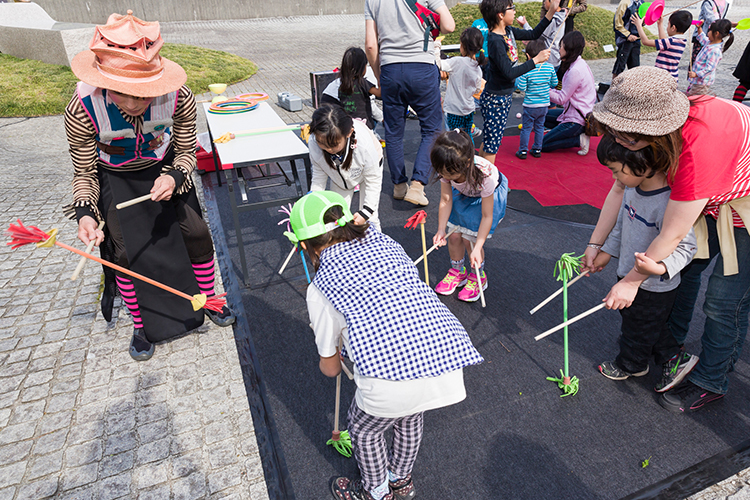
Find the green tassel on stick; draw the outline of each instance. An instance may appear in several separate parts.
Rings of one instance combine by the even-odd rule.
[[[572,253],[564,253],[556,263],[555,270],[553,274],[558,281],[563,281],[563,322],[568,322],[568,298],[567,294],[568,282],[572,274],[580,272],[581,260],[582,256],[574,257]],[[561,370],[561,378],[549,377],[546,379],[557,383],[559,388],[563,391],[562,397],[577,394],[579,387],[579,381],[576,376],[570,378],[569,369],[569,355],[568,332],[567,324],[564,328],[564,370]]]
[[[348,458],[352,456],[352,447],[351,438],[347,430],[339,431],[340,396],[341,386],[341,373],[339,373],[336,378],[336,395],[335,404],[334,427],[331,439],[328,440],[326,444],[331,445],[342,455]],[[339,355],[341,351],[342,340],[339,341]]]

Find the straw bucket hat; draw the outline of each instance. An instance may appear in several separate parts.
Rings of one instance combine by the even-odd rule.
[[[596,120],[616,131],[624,133],[633,133],[651,136],[664,136],[678,129],[686,122],[690,106],[688,98],[678,90],[676,81],[667,71],[653,67],[640,66],[628,70],[617,76],[601,101],[594,106],[593,115]]]
[[[97,25],[89,49],[76,55],[71,63],[71,69],[81,81],[94,86],[138,97],[157,97],[179,89],[187,80],[186,72],[176,63],[160,56],[159,52],[164,42],[160,35],[160,27],[158,22],[146,22],[133,16],[132,11],[128,10],[127,15],[111,14],[105,26]]]

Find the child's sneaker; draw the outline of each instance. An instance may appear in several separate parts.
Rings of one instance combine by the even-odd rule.
[[[334,498],[341,500],[374,500],[372,496],[363,486],[361,480],[351,480],[346,477],[334,477],[331,483],[331,490]],[[389,493],[381,500],[393,500],[394,496],[393,493]]]
[[[630,377],[638,377],[646,375],[649,371],[648,365],[645,370],[635,373],[626,372],[617,365],[615,361],[607,361],[598,366],[599,371],[606,377],[612,380],[625,380]]]
[[[453,268],[450,269],[445,277],[437,285],[435,289],[436,293],[443,295],[450,295],[454,292],[456,288],[465,285],[467,282],[467,278],[468,274],[465,265],[460,272]]]
[[[662,377],[655,387],[655,391],[661,393],[668,391],[681,382],[692,370],[698,362],[699,357],[695,355],[691,355],[684,351],[681,351],[668,361],[662,365]]]
[[[412,475],[410,473],[407,477],[394,482],[389,482],[389,486],[394,500],[411,500],[416,497],[416,493],[412,479]]]
[[[477,301],[480,297],[479,283],[474,272],[468,274],[466,286],[458,293],[458,299],[463,301],[470,302]],[[482,285],[482,290],[486,290],[488,285],[486,275],[483,270],[481,271]]]

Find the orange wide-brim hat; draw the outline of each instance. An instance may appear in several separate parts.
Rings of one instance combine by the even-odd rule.
[[[90,44],[90,48],[76,55],[71,63],[71,69],[80,80],[90,85],[138,97],[157,97],[177,90],[188,80],[184,69],[176,63],[159,55],[163,43],[158,22],[147,22],[134,17],[130,9],[126,15],[112,14],[105,25],[96,26],[94,36]]]

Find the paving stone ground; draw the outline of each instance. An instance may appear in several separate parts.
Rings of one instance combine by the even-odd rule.
[[[154,357],[148,362],[134,362],[127,353],[133,324],[125,308],[117,306],[112,324],[103,320],[98,303],[101,267],[88,262],[81,278],[74,282],[69,279],[79,257],[60,248],[42,249],[27,247],[15,250],[0,245],[0,500],[71,499],[198,499],[209,498],[264,499],[268,497],[232,330],[208,324],[192,334],[158,345]],[[44,229],[60,228],[60,240],[78,247],[75,224],[62,216],[61,205],[70,198],[72,173],[61,116],[29,119],[0,119],[0,175],[4,179],[0,193],[0,223],[4,229],[17,218]]]
[[[158,346],[154,359],[144,363],[133,362],[127,353],[133,323],[123,308],[118,308],[114,322],[107,325],[98,309],[100,270],[94,262],[87,265],[83,277],[73,283],[68,277],[79,259],[59,248],[11,250],[3,245],[0,250],[0,500],[41,499],[136,499],[268,498],[231,328],[220,329],[210,324],[197,332]],[[335,68],[347,46],[364,44],[364,22],[362,14],[258,20],[163,23],[165,40],[225,50],[256,61],[260,71],[249,80],[228,87],[228,96],[251,91],[267,91],[275,104],[276,93],[289,90],[305,100],[303,111],[294,113],[273,107],[287,123],[309,121],[311,114],[309,72]],[[70,199],[71,170],[61,116],[29,119],[0,119],[0,224],[4,227],[17,218],[42,228],[59,227],[62,241],[74,244],[76,225],[62,217],[60,206]],[[750,476],[747,470],[696,495],[691,500],[750,498]],[[724,56],[715,88],[718,95],[729,98],[737,83],[730,74],[750,36],[740,31],[735,46]],[[598,81],[608,81],[613,60],[589,62]],[[738,19],[748,16],[747,7],[733,10]],[[643,64],[653,64],[653,56],[643,56]]]

